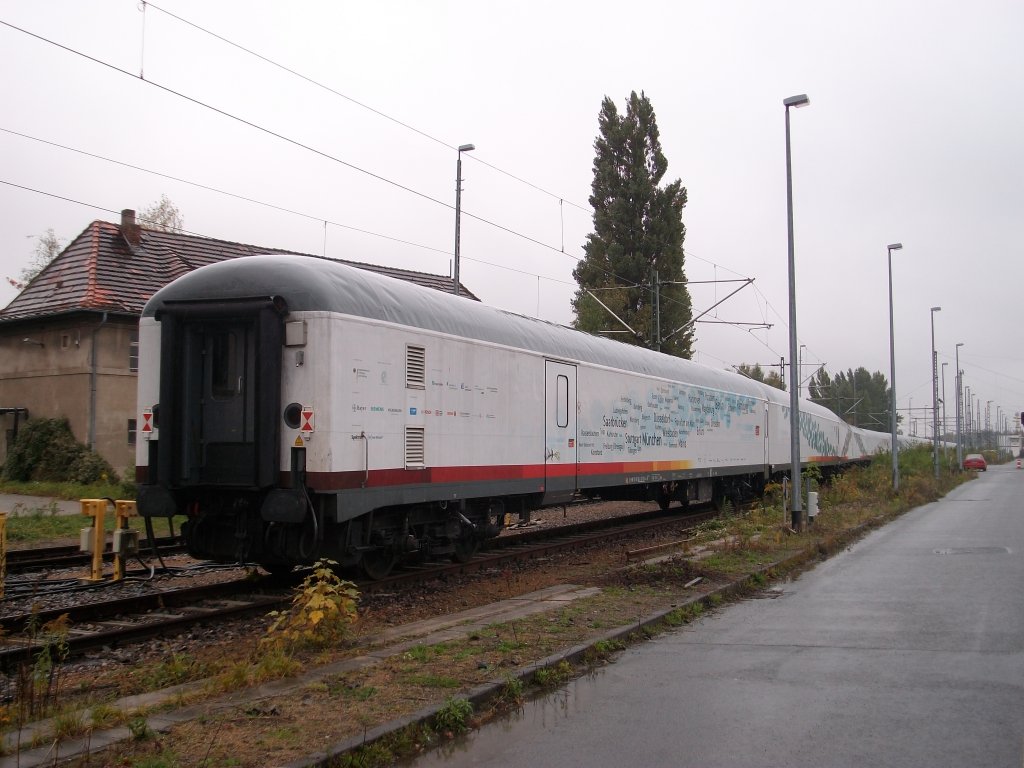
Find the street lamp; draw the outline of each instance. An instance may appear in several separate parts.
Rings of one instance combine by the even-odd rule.
[[[962,378],[963,372],[960,368],[959,363],[959,348],[965,344],[957,342],[955,346],[956,362],[956,386],[957,398],[956,421],[957,449],[956,453],[957,457],[957,472],[962,471],[963,454],[962,453],[962,429],[963,385]]]
[[[796,310],[794,242],[790,126],[790,107],[798,108],[809,105],[809,99],[805,93],[784,99],[785,115],[785,140],[787,195],[788,270],[789,304],[789,347],[791,380],[790,393],[791,471],[792,486],[791,499],[791,524],[795,531],[803,530],[803,520],[801,489],[801,463],[799,421],[799,374],[796,370],[798,353]]]
[[[966,387],[964,404],[965,414],[965,424],[968,440],[971,440],[971,434],[973,430],[973,400],[970,386]]]
[[[938,412],[937,408],[938,400],[938,382],[937,355],[935,350],[934,317],[935,312],[941,311],[941,307],[931,307],[931,344],[932,366],[933,410],[932,416],[933,424],[933,459],[935,480],[939,480],[939,464],[938,453],[939,449],[938,430],[937,422],[938,418]]]
[[[891,261],[892,252],[903,248],[902,243],[894,243],[887,246],[888,256],[889,300],[890,340],[890,393],[892,480],[894,493],[899,491],[899,483],[898,447],[895,376],[894,335],[892,274]]]
[[[801,343],[799,346],[798,359],[798,363],[799,375],[800,379],[798,381],[798,396],[802,394],[802,352],[806,345]]]
[[[946,413],[945,373],[945,369],[949,362],[943,362],[941,365],[941,403],[942,407],[941,411],[942,415],[941,424],[942,437],[944,443],[947,430]]]
[[[454,287],[453,291],[456,296],[460,295],[460,230],[461,208],[462,153],[474,150],[476,146],[470,143],[458,146],[457,172],[456,203],[454,262]]]

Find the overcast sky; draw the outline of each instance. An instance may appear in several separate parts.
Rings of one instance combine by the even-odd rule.
[[[691,281],[752,277],[756,282],[723,304],[697,327],[696,360],[714,367],[776,362],[789,353],[783,98],[806,92],[811,106],[792,112],[798,328],[807,376],[822,362],[831,372],[861,366],[890,375],[886,244],[903,242],[893,262],[898,406],[913,408],[923,435],[930,402],[930,307],[935,306],[935,338],[953,425],[955,343],[967,384],[995,414],[1024,411],[1024,351],[1017,314],[1024,280],[1020,234],[1024,195],[1024,2],[1014,1],[705,2],[253,2],[166,0],[145,7],[137,0],[0,2],[0,8],[0,276],[17,276],[48,227],[67,242],[95,219],[117,221],[120,208],[145,208],[165,193],[183,213],[187,230],[204,236],[445,274],[453,259],[456,146],[475,143],[464,162],[461,281],[488,304],[563,323],[571,321],[572,271],[592,222],[588,200],[599,104],[608,95],[622,108],[631,90],[644,91],[654,104],[669,172],[688,189],[686,271]],[[724,283],[692,287],[694,311],[702,311],[739,285]],[[49,145],[39,139],[177,178],[171,179]],[[0,307],[16,294],[3,280]]]

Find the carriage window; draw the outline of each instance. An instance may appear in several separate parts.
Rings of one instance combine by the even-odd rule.
[[[563,375],[558,375],[556,387],[556,423],[559,428],[563,428],[568,427],[568,407],[569,401],[568,378]]]
[[[236,335],[231,332],[223,332],[212,335],[209,350],[210,358],[211,386],[211,395],[215,398],[228,399],[234,397],[236,393],[240,391],[240,378],[241,374],[237,367],[236,342]]]

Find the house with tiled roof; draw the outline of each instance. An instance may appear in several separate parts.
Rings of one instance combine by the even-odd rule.
[[[164,285],[201,266],[237,257],[292,252],[143,227],[136,223],[134,211],[124,210],[120,224],[94,220],[0,312],[0,464],[4,461],[18,426],[27,417],[66,417],[77,439],[95,449],[120,471],[134,463],[136,387],[138,364],[138,319],[147,300]],[[450,293],[455,286],[451,277],[347,261],[343,263]],[[478,301],[470,291],[460,285],[461,295]]]

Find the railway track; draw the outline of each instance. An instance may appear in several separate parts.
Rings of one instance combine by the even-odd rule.
[[[285,578],[244,578],[182,589],[157,590],[125,597],[4,617],[0,621],[3,636],[0,648],[0,670],[8,672],[31,660],[43,644],[32,636],[32,630],[66,614],[70,628],[66,643],[69,658],[98,648],[129,644],[148,638],[173,634],[194,626],[284,608],[294,596],[291,588],[305,575],[298,571]],[[381,580],[357,584],[362,593],[375,594],[453,574],[464,574],[497,567],[517,561],[527,561],[680,523],[692,526],[716,515],[710,511],[680,515],[678,510],[630,515],[558,527],[532,529],[497,538],[466,563],[427,563],[405,568]]]
[[[77,545],[63,545],[59,546],[8,550],[6,556],[7,573],[20,573],[40,570],[69,568],[88,565],[92,559],[92,553],[82,553]],[[180,536],[157,538],[156,543],[161,555],[173,554],[185,551]],[[113,552],[108,549],[104,554],[104,562],[110,562],[113,558]],[[148,551],[148,545],[143,544],[144,550]]]
[[[232,617],[274,610],[290,601],[291,594],[281,588],[263,593],[250,577],[207,585],[159,591],[71,607],[49,609],[5,617],[0,623],[5,634],[0,651],[0,671],[9,672],[23,662],[29,662],[45,643],[34,629],[67,614],[70,627],[66,643],[68,658],[101,647],[122,645],[157,636],[171,635],[191,627]]]

